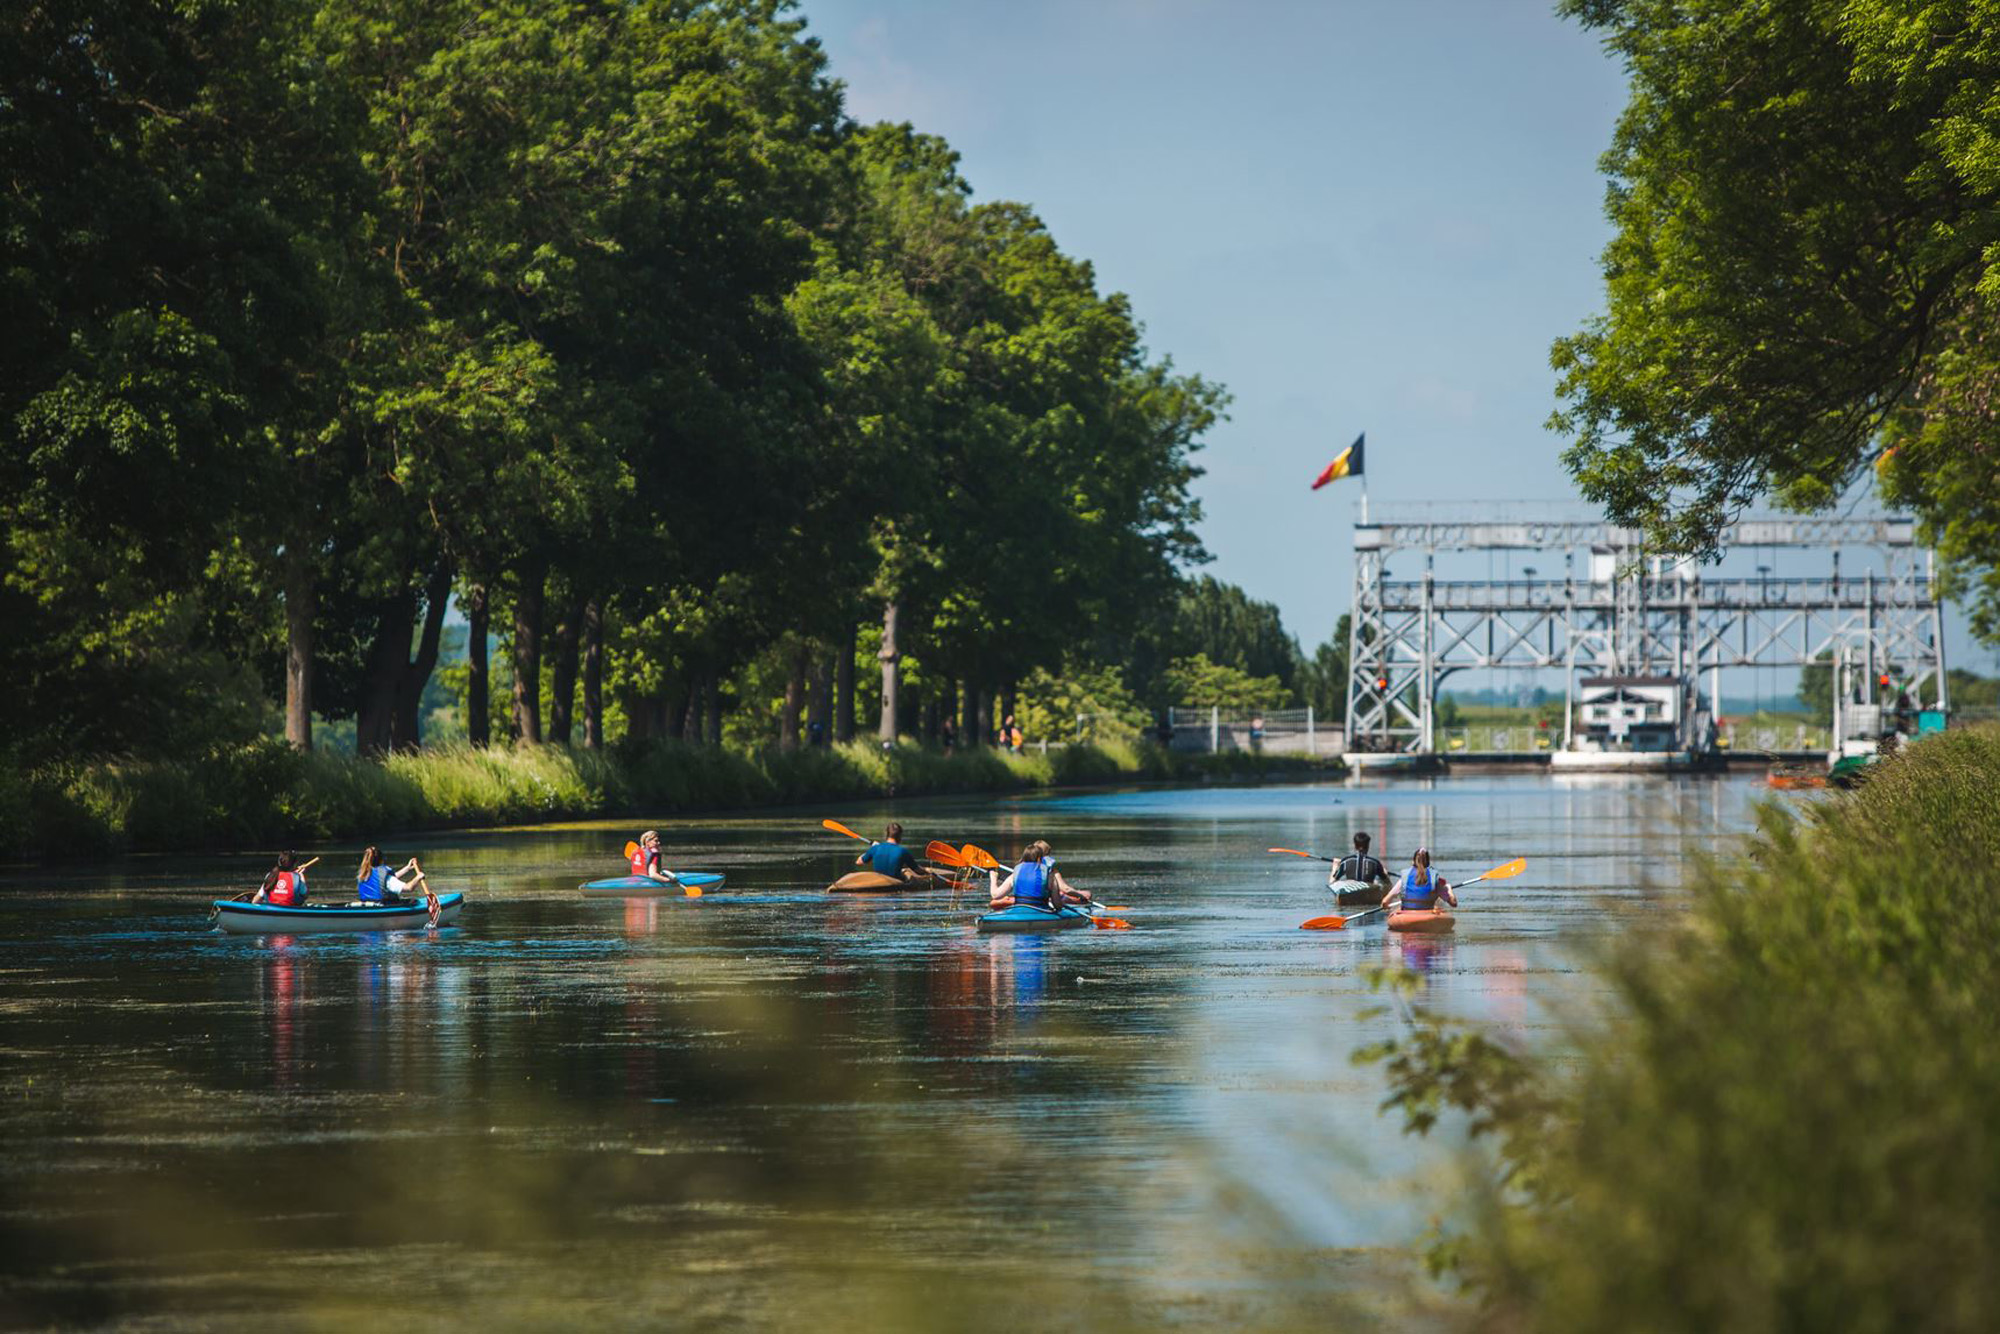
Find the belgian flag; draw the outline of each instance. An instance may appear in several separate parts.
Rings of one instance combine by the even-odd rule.
[[[1362,475],[1365,431],[1345,450],[1340,453],[1315,480],[1311,489],[1316,490],[1340,478]]]

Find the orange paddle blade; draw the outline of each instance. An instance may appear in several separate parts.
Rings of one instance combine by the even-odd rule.
[[[703,896],[704,891],[700,887],[691,885],[683,884],[682,888],[686,897],[691,898],[698,898]]]
[[[1520,874],[1525,870],[1526,860],[1523,856],[1491,870],[1478,878],[1486,880],[1493,880],[1511,878]]]
[[[821,826],[827,829],[864,842],[870,841],[862,835],[857,833],[840,822],[830,819],[824,819]]]
[[[1266,850],[1272,853],[1282,853],[1310,859],[1318,859],[1315,854],[1288,848],[1273,847]]]
[[[1348,918],[1341,916],[1324,916],[1311,919],[1301,924],[1301,930],[1337,930],[1345,927]]]
[[[997,859],[991,854],[983,849],[968,843],[960,851],[965,862],[970,865],[982,869],[996,870],[1003,869]]]
[[[624,848],[624,855],[628,860],[639,852],[639,844],[635,841],[628,841]]]
[[[1099,909],[1100,911],[1113,912],[1128,912],[1133,910],[1130,906],[1110,905]]]
[[[1093,918],[1093,924],[1097,929],[1126,930],[1132,929],[1131,923],[1118,918],[1098,916]]]
[[[963,867],[967,865],[966,860],[958,850],[941,841],[932,840],[926,847],[925,852],[928,859],[943,865],[955,867]]]

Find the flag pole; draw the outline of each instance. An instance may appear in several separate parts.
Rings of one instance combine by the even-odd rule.
[[[1361,518],[1361,526],[1368,526],[1368,495],[1365,469],[1361,477],[1361,500],[1360,504]]]

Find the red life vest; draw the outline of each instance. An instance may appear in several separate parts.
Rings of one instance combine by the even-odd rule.
[[[267,901],[282,906],[301,906],[304,898],[302,879],[295,872],[282,871],[277,873],[271,889],[267,895]]]
[[[649,849],[643,848],[636,849],[630,860],[631,873],[635,876],[642,876],[646,875],[650,854]]]

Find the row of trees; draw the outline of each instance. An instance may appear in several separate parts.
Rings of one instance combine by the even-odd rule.
[[[778,0],[489,6],[464,0],[225,0],[185,6],[50,1],[15,10],[0,42],[0,301],[0,620],[22,756],[168,752],[259,733],[282,697],[284,735],[309,747],[316,718],[352,718],[365,751],[415,745],[450,605],[469,621],[465,726],[476,744],[491,738],[496,680],[518,738],[602,744],[608,731],[717,740],[730,696],[775,691],[777,739],[794,746],[809,712],[843,735],[856,717],[856,648],[876,650],[881,734],[953,714],[979,736],[1022,678],[1074,662],[1123,664],[1132,687],[1155,691],[1178,650],[1156,631],[1177,621],[1183,567],[1199,560],[1191,455],[1225,404],[1219,388],[1146,353],[1134,314],[1019,203],[972,204],[950,147],[907,126],[853,124],[817,45]],[[1272,614],[1236,665],[1295,687],[1297,651]]]

